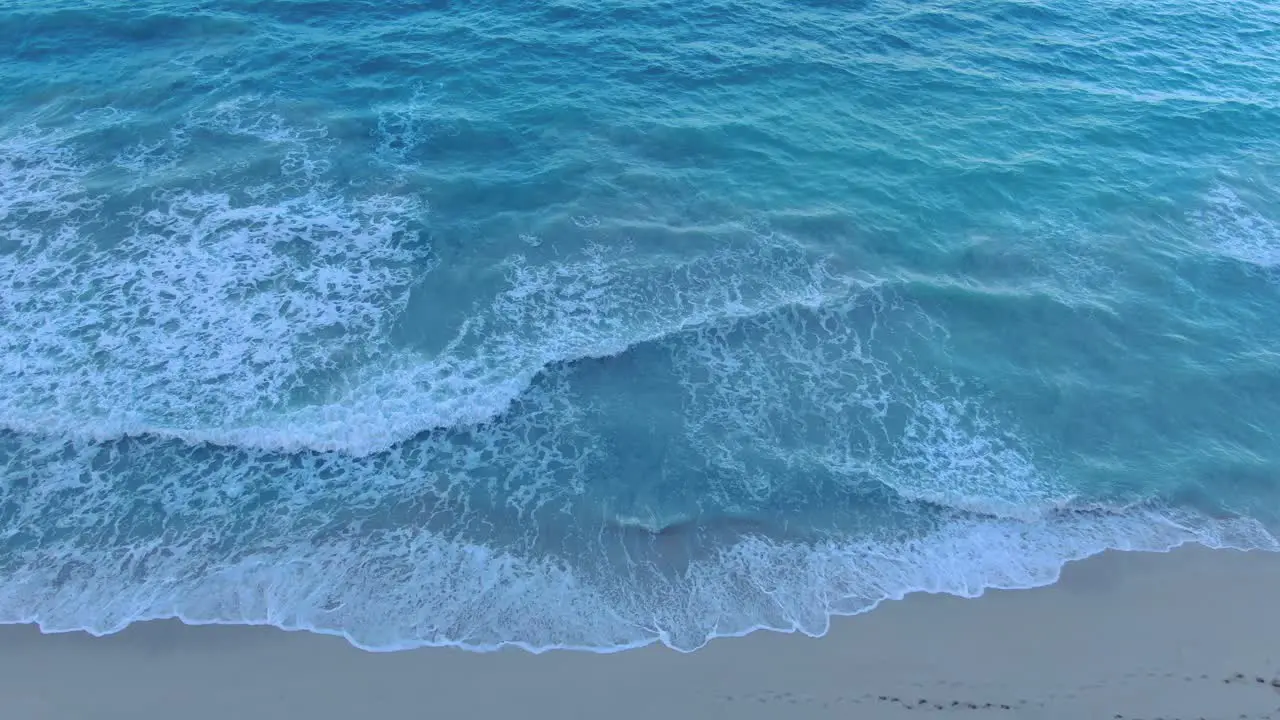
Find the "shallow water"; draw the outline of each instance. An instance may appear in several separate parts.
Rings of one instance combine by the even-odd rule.
[[[495,3],[481,10],[450,2],[18,2],[0,10],[0,544],[0,621],[109,633],[144,618],[261,624],[341,634],[372,650],[430,645],[619,648],[660,641],[682,650],[761,627],[823,633],[831,613],[854,613],[916,589],[964,594],[1053,582],[1063,562],[1111,548],[1161,550],[1183,543],[1280,549],[1280,91],[1280,14],[1264,2]]]

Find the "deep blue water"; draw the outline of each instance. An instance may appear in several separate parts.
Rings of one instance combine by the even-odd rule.
[[[1269,2],[1119,1],[595,2],[12,0],[0,6],[0,621],[109,633],[142,618],[261,624],[342,634],[371,650],[431,645],[619,648],[660,641],[684,650],[760,627],[823,633],[829,619],[917,590],[963,594],[1053,582],[1063,562],[1113,548],[1162,551],[1186,542],[1280,551],[1280,8]]]

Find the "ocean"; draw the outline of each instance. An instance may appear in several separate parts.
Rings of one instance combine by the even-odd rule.
[[[371,651],[433,646],[611,651],[660,642],[682,651],[763,628],[822,635],[831,620],[916,591],[962,595],[1054,583],[1064,563],[1109,549],[1164,551],[1185,543],[1280,552],[1280,9],[1270,1],[1104,0],[491,1],[409,0],[10,0],[0,6],[0,622],[106,634],[145,619],[263,625],[340,635]]]

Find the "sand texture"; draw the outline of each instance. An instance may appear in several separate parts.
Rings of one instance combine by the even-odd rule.
[[[218,626],[193,627],[170,621],[138,624],[117,635],[96,638],[80,633],[43,635],[33,626],[0,627],[0,717],[4,720],[305,720],[438,718],[793,719],[997,718],[1056,719],[1280,719],[1280,555],[1185,548],[1166,555],[1111,553],[1067,566],[1060,584],[1034,590],[989,592],[979,600],[918,594],[857,617],[836,619],[825,638],[765,632],[716,642],[690,655],[655,647],[608,655],[556,651],[535,656],[519,650],[482,654],[436,648],[394,653],[366,653],[337,638],[265,628]]]

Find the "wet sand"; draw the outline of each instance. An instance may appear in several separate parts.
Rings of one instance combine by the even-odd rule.
[[[788,719],[1004,718],[1015,719],[1280,719],[1280,555],[1185,548],[1169,554],[1111,553],[1067,566],[1058,585],[1033,590],[989,592],[978,600],[917,594],[857,617],[836,619],[825,638],[771,632],[718,640],[692,655],[655,647],[608,655],[556,651],[535,656],[518,650],[479,654],[447,649],[368,654],[337,638],[265,628],[218,626],[192,627],[169,621],[138,624],[117,635],[97,638],[81,633],[43,635],[33,626],[0,627],[0,718],[7,720],[304,720],[442,718]]]

